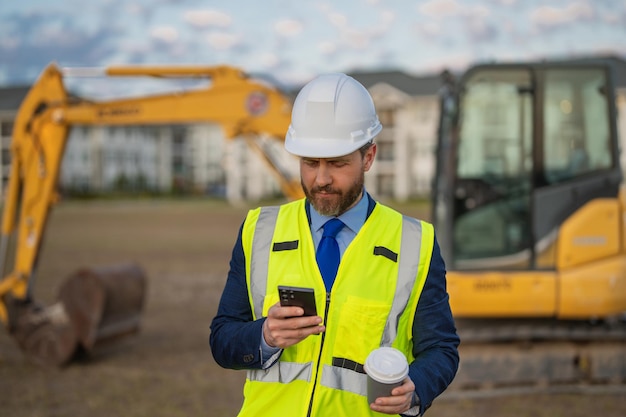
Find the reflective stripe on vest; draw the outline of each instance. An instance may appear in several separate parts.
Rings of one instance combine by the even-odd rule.
[[[390,347],[397,336],[398,320],[409,301],[414,283],[417,277],[418,271],[418,267],[420,256],[422,233],[421,221],[403,215],[402,226],[402,239],[400,253],[400,261],[398,269],[398,279],[392,307],[390,311],[381,342],[381,346]],[[413,252],[417,250],[417,257]]]
[[[247,378],[252,381],[288,383],[297,380],[302,380],[310,383],[312,367],[312,362],[302,364],[290,362],[279,361],[267,369],[252,369],[247,371]],[[351,392],[365,396],[367,395],[367,377],[365,373],[359,373],[352,370],[328,365],[324,365],[321,382],[324,386]]]
[[[251,270],[250,273],[251,278],[250,283],[251,293],[254,306],[254,314],[256,318],[262,317],[263,303],[266,291],[268,268],[272,240],[279,211],[279,206],[269,206],[267,207],[262,207],[256,225],[252,246]]]
[[[322,384],[328,387],[338,389],[355,393],[360,395],[367,396],[367,375],[364,373],[360,373],[347,369],[325,365],[324,366],[321,380]]]
[[[312,363],[310,362],[301,364],[292,362],[279,361],[271,367],[265,370],[259,369],[254,369],[248,370],[247,375],[250,380],[269,382],[273,382],[288,383],[297,380],[302,380],[310,383],[312,372]]]

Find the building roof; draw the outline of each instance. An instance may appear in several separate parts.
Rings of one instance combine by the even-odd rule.
[[[354,78],[362,84],[368,89],[377,84],[381,83],[385,83],[412,96],[429,95],[436,95],[441,85],[440,74],[435,74],[420,76],[415,76],[399,71],[382,71],[378,72],[354,72],[347,74]]]

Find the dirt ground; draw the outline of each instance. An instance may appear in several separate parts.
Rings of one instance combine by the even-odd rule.
[[[130,261],[136,262],[143,267],[149,280],[149,289],[140,333],[104,348],[62,369],[47,369],[27,361],[7,333],[0,331],[0,416],[23,417],[50,417],[81,416],[90,417],[235,416],[241,403],[244,372],[220,369],[213,360],[208,346],[209,324],[216,310],[227,272],[230,252],[247,207],[231,207],[222,202],[198,201],[63,202],[53,209],[39,264],[35,292],[37,300],[47,304],[52,303],[61,282],[79,267],[107,265]],[[626,415],[626,390],[581,389],[580,391],[533,393],[514,392],[495,396],[487,392],[477,396],[443,395],[425,415],[432,417],[471,416],[560,417],[593,416],[616,417]],[[403,210],[415,215],[427,216],[423,206],[404,206]]]

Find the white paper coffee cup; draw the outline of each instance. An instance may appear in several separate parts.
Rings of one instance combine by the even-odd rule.
[[[408,363],[406,357],[397,349],[390,347],[381,347],[371,352],[368,356],[364,365],[364,369],[368,377],[367,387],[368,389],[368,403],[372,403],[379,397],[390,396],[393,388],[400,386],[408,374]]]

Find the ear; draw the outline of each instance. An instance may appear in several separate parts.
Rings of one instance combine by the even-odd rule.
[[[366,172],[370,169],[374,162],[376,153],[377,151],[377,147],[376,143],[373,143],[367,150],[363,158],[364,166],[364,172]]]

